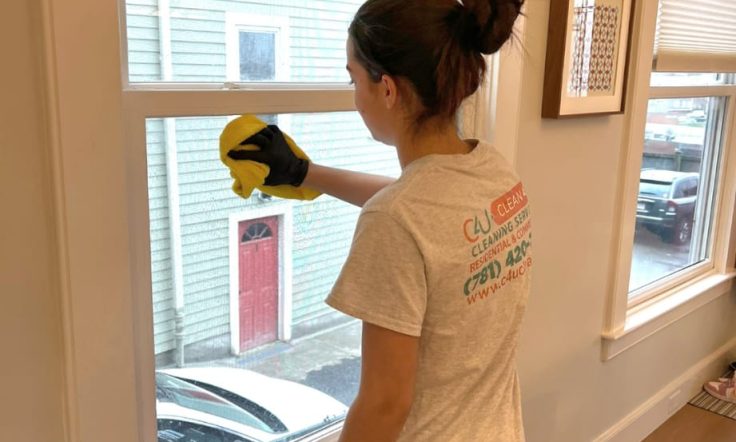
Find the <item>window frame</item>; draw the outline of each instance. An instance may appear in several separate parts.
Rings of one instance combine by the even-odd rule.
[[[634,36],[631,57],[632,69],[627,96],[629,113],[625,117],[621,170],[618,205],[619,218],[612,239],[614,267],[602,334],[602,361],[610,359],[715,298],[730,292],[736,272],[734,266],[736,259],[736,227],[734,204],[736,189],[736,85],[717,85],[692,87],[670,86],[651,86],[652,60],[658,8],[658,2],[636,2]],[[636,291],[642,301],[635,304],[630,303],[629,281],[632,265],[637,198],[644,145],[644,136],[650,99],[692,98],[690,97],[726,97],[727,102],[723,123],[721,154],[721,169],[718,179],[716,200],[713,205],[712,253],[709,259],[677,272],[659,282]]]

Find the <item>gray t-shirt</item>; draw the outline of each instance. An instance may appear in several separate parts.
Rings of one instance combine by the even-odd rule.
[[[518,176],[495,148],[481,141],[470,153],[461,155],[429,155],[410,163],[396,182],[382,190],[366,203],[359,218],[349,256],[327,301],[330,306],[369,323],[419,338],[419,357],[413,405],[398,441],[407,442],[440,441],[482,442],[487,441],[512,442],[524,440],[515,358],[520,327],[529,294],[532,259],[531,252],[531,227],[528,200]]]

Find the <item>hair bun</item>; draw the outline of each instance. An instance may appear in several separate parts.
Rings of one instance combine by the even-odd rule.
[[[480,36],[483,31],[477,16],[475,12],[459,4],[453,9],[448,17],[448,21],[455,37],[460,42],[461,46],[469,50],[474,50],[479,51],[482,49],[478,45],[480,41]]]
[[[520,13],[524,0],[463,0],[462,5],[458,4],[460,10],[456,25],[461,28],[457,33],[463,46],[487,54],[495,53],[503,46],[513,33],[514,24]]]

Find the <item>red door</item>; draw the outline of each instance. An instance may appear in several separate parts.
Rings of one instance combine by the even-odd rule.
[[[278,300],[278,221],[277,217],[264,218],[239,222],[239,306],[240,328],[240,352],[277,340]]]

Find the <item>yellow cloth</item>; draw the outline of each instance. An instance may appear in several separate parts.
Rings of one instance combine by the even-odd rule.
[[[240,145],[240,143],[267,127],[267,124],[253,115],[244,115],[227,124],[220,136],[220,159],[230,170],[230,174],[234,181],[232,188],[235,193],[244,198],[248,198],[255,188],[270,195],[289,199],[312,200],[322,194],[318,192],[304,187],[297,187],[289,185],[269,186],[264,185],[265,178],[269,173],[269,166],[253,161],[232,159],[226,154],[231,150],[260,150],[258,146],[252,144]],[[309,160],[308,156],[304,153],[288,135],[284,133],[284,137],[292,151],[297,157]]]

